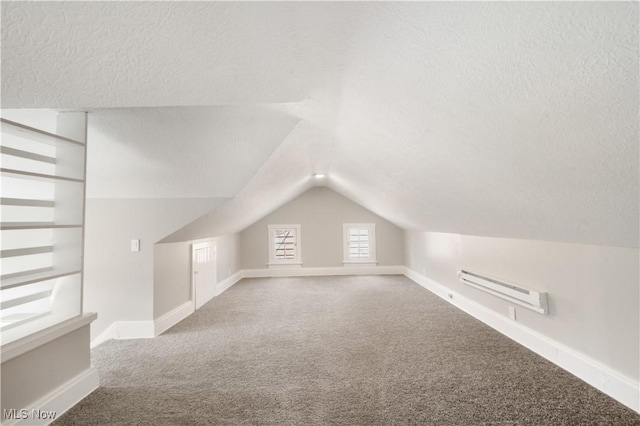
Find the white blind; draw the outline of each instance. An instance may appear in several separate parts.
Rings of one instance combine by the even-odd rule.
[[[84,143],[2,119],[2,126],[0,206],[2,220],[0,231],[2,241],[0,287],[0,330],[4,344],[79,314],[81,310],[80,296],[81,292],[84,169]]]

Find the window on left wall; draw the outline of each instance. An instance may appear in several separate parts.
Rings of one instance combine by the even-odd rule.
[[[269,259],[269,266],[301,266],[301,233],[299,224],[288,225],[268,225]]]
[[[1,344],[5,345],[79,315],[82,311],[82,259],[84,215],[85,150],[84,135],[79,141],[2,119],[2,169],[0,191],[0,199],[2,218],[1,234],[0,321]],[[77,116],[62,119],[66,126],[75,123],[83,128],[80,133],[84,134],[87,119],[84,113],[69,113]]]

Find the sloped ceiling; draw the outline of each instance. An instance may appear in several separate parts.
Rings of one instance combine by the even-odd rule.
[[[218,232],[243,228],[314,184],[310,176],[315,170],[330,173],[325,184],[404,228],[468,234],[637,247],[639,234],[638,65],[638,4],[629,2],[539,3],[406,3],[20,2],[2,2],[2,108],[81,108],[91,110],[90,131],[97,135],[87,181],[96,196],[149,197],[176,196],[236,197],[200,221]]]
[[[121,108],[89,111],[88,155],[87,167],[90,172],[87,182],[87,196],[94,198],[147,198],[214,197],[232,197],[237,194],[295,126],[299,119],[275,110],[251,106],[217,106],[207,107]]]

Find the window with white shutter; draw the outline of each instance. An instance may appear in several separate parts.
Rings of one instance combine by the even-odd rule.
[[[268,225],[269,239],[269,265],[301,265],[300,234],[300,225]]]
[[[375,223],[361,223],[359,224],[351,223],[343,225],[344,243],[344,258],[343,263],[377,263],[376,256]]]

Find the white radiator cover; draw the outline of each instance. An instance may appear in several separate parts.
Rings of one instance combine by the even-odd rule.
[[[458,270],[458,279],[463,283],[491,294],[544,315],[548,314],[548,300],[546,292],[539,292],[513,284],[503,282],[496,279],[465,270]]]

